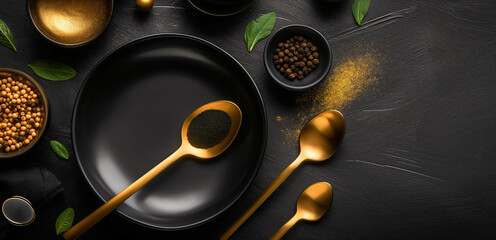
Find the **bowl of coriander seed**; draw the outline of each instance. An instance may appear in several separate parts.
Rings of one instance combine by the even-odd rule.
[[[7,68],[0,68],[0,159],[10,159],[17,158],[31,150],[38,142],[46,129],[49,115],[49,104],[46,94],[40,84],[29,75],[19,70]]]

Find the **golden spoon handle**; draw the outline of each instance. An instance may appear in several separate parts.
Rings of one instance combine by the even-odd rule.
[[[221,236],[220,240],[225,240],[229,239],[236,230],[256,211],[263,203],[287,178],[302,162],[304,160],[301,154],[295,161],[294,161],[278,176],[276,178],[265,190],[257,199],[233,225]]]
[[[298,218],[296,214],[292,217],[292,218],[277,231],[270,239],[271,240],[277,240],[281,239],[283,235],[285,235],[287,231],[293,227],[300,219]]]
[[[184,154],[181,150],[183,148],[179,148],[179,149],[149,171],[129,186],[123,190],[118,194],[75,225],[62,235],[64,239],[69,240],[77,239],[79,237],[115,209],[127,199],[130,197],[160,173]]]

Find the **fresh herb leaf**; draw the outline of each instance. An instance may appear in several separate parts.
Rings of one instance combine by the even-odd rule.
[[[16,52],[17,52],[17,50],[15,44],[14,38],[10,30],[6,24],[7,23],[3,22],[0,18],[0,43],[10,48]]]
[[[247,26],[245,32],[244,38],[247,45],[248,51],[251,52],[258,41],[263,39],[270,35],[274,27],[276,19],[276,16],[274,12],[271,12],[260,17],[255,21],[252,20]]]
[[[72,208],[68,208],[62,212],[58,217],[55,224],[56,234],[56,235],[60,235],[60,234],[65,232],[71,228],[72,226],[75,214],[74,209]]]
[[[59,157],[67,160],[68,158],[69,160],[69,154],[67,150],[60,142],[53,140],[51,140],[50,143],[50,145],[52,149]]]
[[[62,81],[67,80],[72,78],[76,75],[76,71],[71,67],[62,63],[50,60],[45,60],[41,59],[43,60],[39,60],[27,65],[39,76],[47,80],[58,81]]]
[[[368,10],[370,4],[370,0],[354,0],[352,7],[353,15],[358,25],[362,25],[362,21]]]

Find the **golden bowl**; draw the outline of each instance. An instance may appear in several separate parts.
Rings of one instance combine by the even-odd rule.
[[[40,34],[50,41],[58,45],[65,47],[78,47],[86,44],[100,35],[105,29],[111,18],[113,10],[113,0],[28,0],[28,11],[33,24]]]

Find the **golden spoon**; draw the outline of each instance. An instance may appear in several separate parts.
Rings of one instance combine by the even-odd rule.
[[[332,187],[329,183],[325,182],[320,182],[312,185],[305,189],[299,197],[297,201],[297,209],[296,214],[273,235],[269,240],[278,240],[291,228],[300,220],[312,221],[316,221],[320,219],[326,212],[330,206],[332,201],[333,195]]]
[[[260,206],[280,185],[291,173],[305,161],[314,161],[316,162],[323,161],[329,158],[336,152],[344,137],[345,131],[345,121],[343,116],[338,110],[331,110],[322,113],[316,116],[305,125],[300,134],[300,154],[295,161],[290,164],[265,190],[244,214],[221,236],[220,240],[227,240]]]
[[[202,159],[209,159],[217,156],[226,150],[235,138],[241,125],[242,117],[241,111],[237,105],[229,101],[220,100],[206,104],[197,109],[187,117],[182,126],[181,134],[182,142],[181,146],[173,153],[133,183],[118,194],[63,234],[64,239],[69,240],[76,239],[111,212],[160,173],[170,165],[183,156],[190,155]],[[195,147],[188,141],[188,128],[193,119],[206,110],[221,110],[228,114],[231,119],[231,125],[226,137],[219,143],[214,146],[204,149]]]

